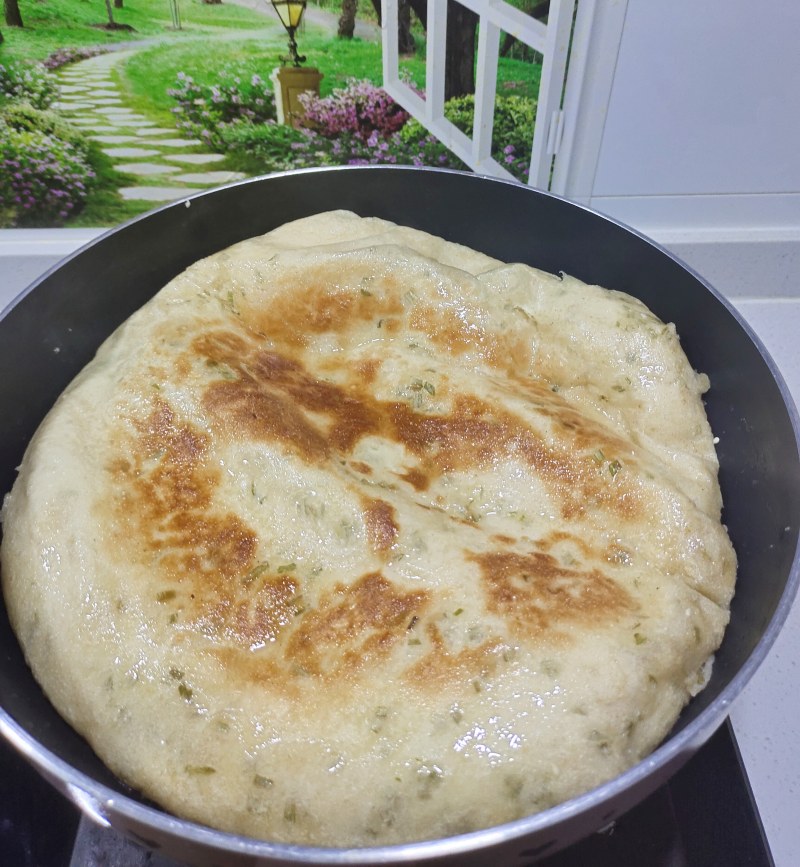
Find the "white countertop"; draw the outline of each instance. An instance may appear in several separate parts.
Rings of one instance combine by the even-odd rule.
[[[792,608],[787,622],[769,655],[733,706],[731,718],[750,781],[777,867],[797,867],[800,863],[800,600]],[[800,297],[789,299],[756,299],[734,298],[733,303],[756,332],[777,364],[796,402],[800,405]],[[0,256],[0,311],[27,285],[55,261],[57,251],[49,250],[41,259]]]
[[[800,600],[795,600],[787,621],[770,653],[732,708],[731,717],[735,733],[777,867],[797,867],[800,863]],[[732,299],[736,307],[760,338],[778,366],[796,402],[800,406],[800,298],[796,299]]]

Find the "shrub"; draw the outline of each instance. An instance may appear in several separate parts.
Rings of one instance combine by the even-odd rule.
[[[43,62],[43,66],[49,70],[53,70],[65,65],[81,60],[86,59],[106,53],[108,49],[96,47],[82,47],[80,48],[62,48],[50,54]]]
[[[179,102],[173,110],[177,118],[177,126],[184,131],[200,138],[208,144],[221,149],[223,144],[220,127],[235,121],[246,120],[254,123],[265,122],[277,118],[272,89],[262,78],[255,74],[245,80],[229,71],[221,71],[218,84],[208,85],[199,84],[192,77],[181,72],[177,76],[178,86],[167,92]]]
[[[511,145],[520,150],[530,149],[532,139],[536,113],[536,101],[517,95],[496,95],[493,129],[493,136],[496,151],[500,151],[504,146]],[[466,134],[472,134],[474,112],[474,96],[468,95],[449,100],[445,105],[445,117]]]
[[[312,94],[301,95],[300,99],[305,111],[304,128],[305,139],[293,143],[293,164],[297,167],[320,165],[356,165],[379,164],[425,165],[465,169],[464,164],[419,124],[410,136],[406,134],[411,117],[383,90],[369,81],[353,80],[324,99]]]
[[[91,144],[86,134],[69,123],[54,111],[37,109],[27,103],[17,102],[6,104],[0,115],[10,128],[22,131],[37,131],[47,136],[55,138],[67,143],[72,147],[74,151],[84,159],[88,161]]]
[[[94,175],[90,166],[72,144],[36,130],[16,129],[0,119],[0,216],[7,227],[28,227],[40,225],[58,226],[84,205],[89,185]]]
[[[398,152],[402,154],[402,163],[417,166],[430,166],[463,170],[468,168],[464,162],[454,154],[422,125],[417,120],[411,120],[403,129],[399,135]]]
[[[292,165],[297,168],[332,165],[424,165],[453,168],[465,168],[464,164],[431,135],[425,135],[421,139],[406,142],[398,132],[384,139],[375,130],[366,141],[351,133],[343,133],[337,138],[329,138],[311,130],[301,130],[305,138],[292,144]]]
[[[536,113],[536,101],[516,95],[498,95],[496,99],[493,129],[493,157],[521,181],[527,179],[531,146]],[[445,117],[465,134],[472,135],[474,112],[474,96],[469,95],[449,100],[444,107]],[[427,134],[425,127],[413,118],[404,127],[401,134],[406,144],[410,146],[415,141],[423,142]],[[430,156],[445,147],[434,140],[426,144],[426,162],[417,164],[434,165]]]
[[[496,102],[493,131],[493,137],[499,146],[512,144],[516,149],[521,151],[530,150],[532,142],[536,114],[537,104],[535,100],[516,95],[497,95]]]
[[[366,142],[351,132],[345,132],[334,138],[327,137],[314,130],[302,130],[304,138],[292,145],[292,155],[293,165],[298,168],[306,167],[332,165],[392,164],[397,162],[396,155],[391,152],[391,141],[379,136],[375,131]]]
[[[375,133],[385,139],[401,129],[410,117],[383,89],[366,80],[351,79],[344,88],[338,89],[325,98],[310,94],[301,94],[299,98],[305,113],[303,125],[327,138],[336,138],[345,134],[365,142]]]
[[[262,171],[273,171],[288,170],[296,167],[293,149],[295,145],[306,141],[306,136],[303,131],[296,130],[291,126],[279,124],[272,121],[256,124],[248,120],[237,120],[222,127],[219,132],[222,149],[234,153],[243,154]]]
[[[41,64],[14,62],[0,63],[0,103],[10,101],[24,101],[39,109],[49,108],[58,97],[59,93],[57,84]]]

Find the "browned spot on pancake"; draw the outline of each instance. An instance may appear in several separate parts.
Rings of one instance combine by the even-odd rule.
[[[231,586],[231,593],[208,602],[201,607],[201,612],[194,620],[194,624],[203,632],[231,642],[237,646],[254,650],[276,641],[280,634],[296,618],[303,605],[298,594],[298,582],[291,577],[272,575],[263,580],[245,583],[239,591]]]
[[[362,497],[362,506],[367,538],[370,546],[374,552],[380,555],[386,555],[397,539],[399,532],[399,528],[396,521],[396,512],[393,506],[383,500]]]
[[[401,328],[403,320],[397,317],[390,317],[388,318],[383,318],[378,320],[378,327],[382,328],[387,334],[392,335],[397,333]]]
[[[340,260],[320,263],[299,273],[290,272],[286,279],[292,283],[289,287],[282,283],[275,284],[273,297],[256,310],[248,311],[247,316],[255,326],[254,330],[263,333],[288,346],[305,346],[309,335],[328,333],[343,335],[351,328],[357,328],[370,321],[387,326],[387,317],[402,315],[403,308],[399,298],[403,288],[393,275],[375,276],[369,267],[353,262],[351,267],[344,268]]]
[[[396,643],[405,639],[409,621],[421,612],[428,596],[424,591],[404,592],[379,573],[370,573],[349,584],[340,584],[329,594],[321,600],[318,607],[303,614],[299,624],[287,641],[285,653],[286,660],[297,665],[307,674],[334,677],[368,668],[387,655]]]
[[[419,468],[412,468],[396,475],[418,491],[426,490],[430,484],[430,475]]]
[[[381,365],[381,360],[376,358],[372,358],[361,361],[356,367],[357,372],[361,380],[366,384],[370,384],[374,382]]]
[[[454,395],[448,412],[424,412],[403,401],[378,400],[365,387],[338,384],[312,376],[298,360],[251,344],[248,350],[238,336],[216,331],[195,340],[195,351],[235,372],[235,378],[213,380],[204,393],[203,405],[217,424],[221,436],[277,443],[310,464],[327,465],[334,458],[345,460],[362,437],[374,435],[403,445],[416,462],[397,471],[397,475],[418,491],[427,490],[444,473],[490,468],[509,458],[526,464],[541,478],[561,503],[563,517],[578,517],[588,508],[598,507],[614,512],[622,519],[635,515],[641,507],[637,493],[626,485],[625,475],[608,472],[608,462],[601,465],[575,445],[578,439],[597,452],[602,445],[612,455],[613,442],[598,426],[587,423],[585,435],[564,438],[563,444],[545,444],[540,434],[519,416],[468,393]]]
[[[361,461],[349,461],[349,466],[358,473],[365,475],[371,475],[373,471],[371,466],[365,462]]]
[[[560,546],[574,546],[580,553],[583,557],[588,558],[596,557],[595,549],[579,536],[565,531],[552,531],[536,540],[536,547],[543,552],[548,553],[555,547]]]
[[[145,420],[133,424],[137,432],[131,443],[128,456],[116,458],[108,468],[115,478],[116,512],[126,557],[134,557],[153,566],[154,585],[167,588],[185,583],[199,601],[226,595],[229,582],[251,568],[257,544],[256,534],[235,514],[216,509],[213,504],[213,493],[219,483],[219,471],[205,463],[208,443],[206,434],[179,420],[168,404],[159,401]],[[127,546],[134,546],[134,553],[127,551]]]
[[[423,333],[439,348],[451,355],[459,355],[472,351],[491,365],[504,370],[527,369],[530,363],[530,349],[519,339],[485,327],[481,325],[476,314],[450,309],[442,309],[429,305],[418,305],[412,312],[408,322],[412,328]]]
[[[634,602],[626,590],[596,568],[585,570],[562,567],[552,556],[541,552],[519,553],[504,551],[493,551],[479,554],[471,553],[467,558],[479,565],[488,610],[503,617],[519,635],[535,638],[555,637],[562,627],[575,624],[595,627],[614,622],[621,615],[634,609]]]
[[[206,409],[237,437],[268,441],[278,441],[309,462],[324,463],[334,453],[347,454],[362,436],[379,427],[374,411],[366,402],[350,395],[342,387],[318,379],[308,374],[298,362],[272,351],[256,350],[247,354],[232,345],[227,332],[214,332],[196,340],[194,346],[198,353],[230,367],[238,373],[236,380],[217,380],[207,388],[203,400]],[[331,422],[327,426],[319,420],[318,415],[328,416]]]
[[[421,659],[410,667],[404,677],[417,688],[428,689],[443,689],[452,685],[462,691],[471,681],[477,690],[481,678],[488,677],[496,670],[498,662],[497,650],[502,647],[502,642],[497,638],[488,638],[479,644],[461,648],[455,651],[448,647],[437,624],[429,621],[425,627],[425,635],[430,647]]]

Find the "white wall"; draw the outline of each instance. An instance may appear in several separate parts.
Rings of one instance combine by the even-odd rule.
[[[635,227],[673,249],[726,292],[735,295],[800,295],[800,4],[793,0],[666,0],[627,0],[618,53],[594,58],[594,72],[604,69],[612,76],[599,147],[581,179],[568,190],[576,198]],[[614,15],[615,0],[597,0],[598,14]],[[597,124],[597,116],[583,121]]]

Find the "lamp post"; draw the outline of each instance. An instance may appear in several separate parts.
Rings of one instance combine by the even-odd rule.
[[[306,60],[305,56],[298,55],[295,33],[299,26],[306,7],[306,0],[270,0],[289,36],[289,44],[290,56],[279,58],[284,64],[291,60],[294,67],[299,67]]]
[[[305,110],[300,95],[307,93],[319,94],[320,81],[323,76],[318,69],[300,66],[306,61],[306,57],[298,55],[295,33],[301,22],[307,0],[270,0],[289,36],[290,57],[279,57],[283,65],[274,70],[271,79],[274,85],[277,119],[279,123],[297,127],[301,127]],[[290,60],[293,66],[285,66]]]

